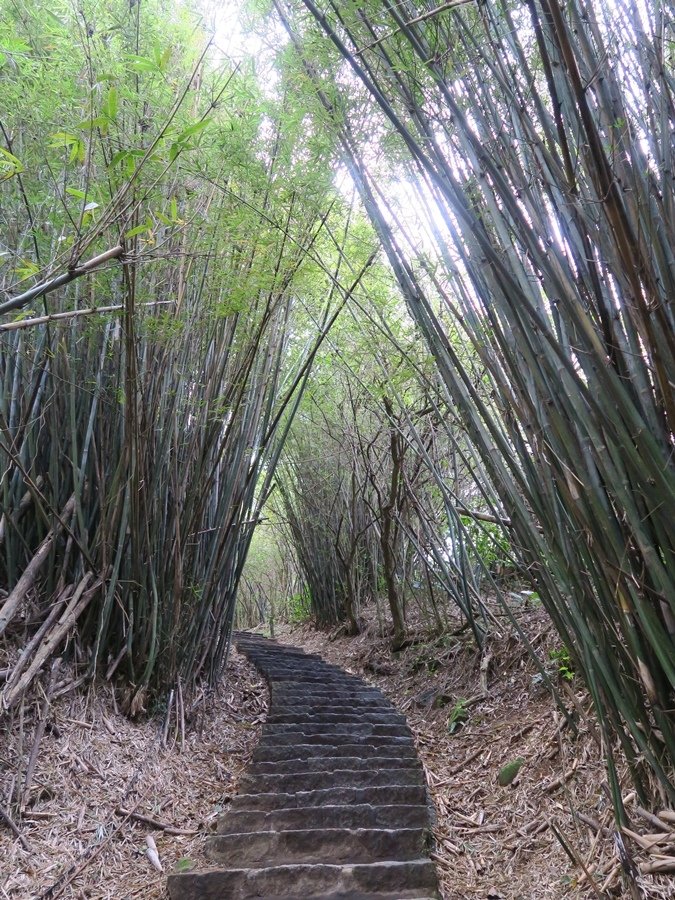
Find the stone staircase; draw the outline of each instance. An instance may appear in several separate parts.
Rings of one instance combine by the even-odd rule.
[[[240,792],[208,841],[207,851],[213,867],[169,876],[168,889],[172,900],[243,900],[256,897],[283,900],[430,900],[438,897],[435,869],[427,854],[430,837],[426,790],[422,771],[405,718],[396,712],[377,689],[314,656],[254,635],[240,634],[236,639],[237,648],[248,656],[269,682],[271,702],[261,741],[241,782]]]

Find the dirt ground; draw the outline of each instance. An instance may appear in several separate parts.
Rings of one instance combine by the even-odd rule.
[[[277,628],[277,639],[318,653],[379,687],[408,718],[426,774],[435,813],[436,860],[444,900],[554,900],[593,897],[675,898],[674,875],[638,874],[639,891],[624,882],[614,839],[611,803],[592,718],[581,718],[576,733],[566,723],[520,642],[506,621],[496,629],[483,655],[476,650],[468,632],[435,638],[420,631],[413,635],[417,641],[398,654],[392,654],[372,613],[361,635],[353,638],[318,632],[307,625]],[[641,814],[626,779],[625,796],[633,830],[644,843],[659,840],[650,853],[625,834],[624,847],[638,871],[660,865],[675,873],[675,818],[648,822]],[[588,700],[577,678],[565,679],[566,662],[550,656],[560,651],[544,610],[530,608],[521,611],[530,639],[549,664],[550,675],[569,708],[588,709]],[[522,759],[517,776],[508,786],[499,786],[498,778],[503,766]]]
[[[163,715],[134,723],[117,711],[116,697],[110,685],[98,686],[87,694],[71,694],[55,700],[39,753],[34,779],[23,816],[16,820],[28,850],[0,820],[0,897],[15,900],[62,897],[95,900],[166,897],[166,874],[182,864],[203,862],[204,835],[212,828],[236,791],[237,781],[257,742],[267,708],[267,690],[249,663],[233,651],[218,694],[198,697],[187,717],[184,741],[172,715],[163,748]],[[0,800],[3,805],[17,774],[15,761],[23,756],[22,780],[32,740],[34,707],[24,709],[26,747],[19,747],[19,719],[8,733],[0,734]],[[162,873],[154,868],[148,855],[147,836],[155,841]]]

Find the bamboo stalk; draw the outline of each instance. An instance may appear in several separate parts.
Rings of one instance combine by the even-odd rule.
[[[51,550],[53,544],[63,527],[66,520],[70,518],[75,508],[76,499],[73,494],[61,512],[58,522],[43,540],[30,563],[25,569],[15,587],[0,608],[0,634],[1,636],[17,611],[27,592],[33,585]]]

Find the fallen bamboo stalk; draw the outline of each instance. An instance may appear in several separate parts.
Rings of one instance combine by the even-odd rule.
[[[92,587],[86,590],[93,576],[93,573],[87,573],[79,584],[71,600],[59,619],[52,632],[48,633],[40,646],[36,651],[31,664],[17,682],[9,688],[6,686],[1,696],[3,708],[10,708],[24,692],[45,662],[64,638],[88,604],[101,583],[98,579]]]
[[[6,824],[19,840],[26,851],[32,852],[31,846],[4,807],[0,806],[0,818]]]
[[[32,658],[35,649],[60,615],[65,605],[71,597],[75,585],[67,585],[57,598],[49,613],[31,639],[25,646],[12,669],[8,671],[8,689],[17,681],[21,674]]]
[[[58,657],[52,665],[47,690],[42,708],[40,719],[36,727],[36,732],[27,767],[25,777],[21,805],[23,809],[26,806],[33,777],[39,749],[44,733],[54,690],[57,676],[61,661]]]
[[[635,805],[635,811],[638,815],[655,828],[661,831],[671,833],[672,831],[671,827],[665,822],[656,816],[649,812],[639,805]]]
[[[130,818],[148,826],[161,830],[169,834],[179,836],[193,836],[199,833],[199,829],[190,829],[180,828],[139,813],[121,808],[117,808],[115,812],[117,815]]]
[[[641,874],[665,874],[675,872],[675,857],[667,857],[669,858],[660,859],[648,862],[640,863],[639,867]]]
[[[19,579],[15,587],[5,601],[0,611],[0,635],[2,635],[19,607],[27,592],[32,586],[41,568],[48,556],[56,538],[64,526],[67,519],[71,516],[75,508],[76,500],[74,493],[68,501],[61,514],[58,521],[43,540],[38,549]]]

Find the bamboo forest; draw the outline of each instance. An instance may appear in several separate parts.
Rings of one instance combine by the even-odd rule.
[[[418,898],[518,900],[675,897],[675,6],[658,0],[0,0],[0,896],[7,898]]]

